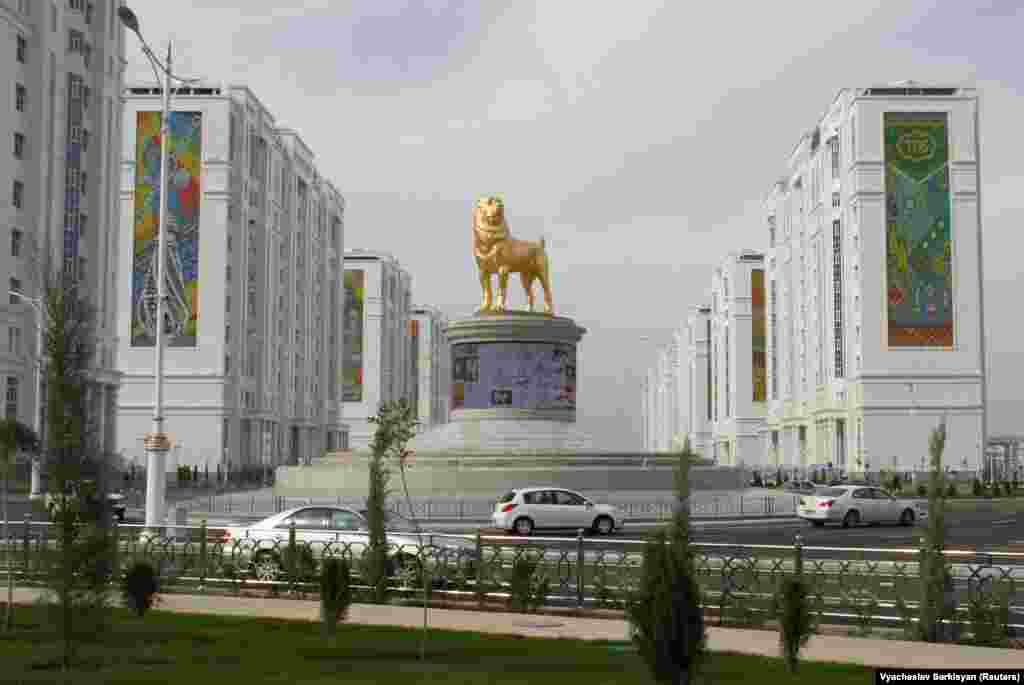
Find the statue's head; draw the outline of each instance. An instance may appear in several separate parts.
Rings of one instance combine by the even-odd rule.
[[[480,198],[477,203],[477,213],[488,225],[499,226],[504,223],[504,207],[502,199],[497,196],[486,196]]]

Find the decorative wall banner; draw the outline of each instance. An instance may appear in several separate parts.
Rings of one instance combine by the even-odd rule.
[[[886,186],[888,342],[890,347],[926,347],[951,348],[953,344],[953,296],[951,262],[951,199],[949,185],[949,154],[946,113],[885,113],[884,119]]]
[[[421,415],[419,403],[420,380],[419,375],[420,371],[419,366],[420,355],[419,336],[419,321],[415,319],[410,319],[408,323],[410,338],[409,344],[410,354],[411,378],[411,389],[410,393],[411,403],[417,417],[422,422],[429,422],[430,417]]]
[[[751,281],[752,323],[752,370],[753,402],[764,402],[767,398],[767,369],[766,344],[767,334],[765,281],[763,269],[753,269]]]
[[[575,409],[576,389],[576,361],[575,348],[571,345],[555,343],[465,343],[452,346],[452,409],[485,409],[495,407],[506,407],[522,409]]]
[[[365,271],[345,269],[344,276],[345,299],[343,329],[344,352],[343,375],[343,402],[363,402],[363,361],[364,325]]]
[[[198,268],[202,149],[202,114],[198,112],[172,112],[169,116],[166,240],[164,330],[168,347],[193,347],[197,345],[198,311]],[[151,347],[155,343],[157,288],[157,253],[160,199],[161,112],[139,111],[137,115],[134,202],[131,345],[137,347]]]

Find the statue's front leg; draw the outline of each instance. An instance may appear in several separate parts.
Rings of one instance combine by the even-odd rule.
[[[479,278],[482,291],[482,303],[479,311],[483,312],[488,311],[492,308],[493,295],[491,285],[491,275],[484,270],[480,270],[479,274]]]
[[[499,290],[498,301],[496,309],[498,311],[505,311],[507,303],[507,291],[509,276],[508,270],[504,269],[500,269],[498,274],[499,286]]]

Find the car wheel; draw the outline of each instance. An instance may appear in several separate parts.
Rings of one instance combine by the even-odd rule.
[[[899,523],[903,526],[909,526],[913,525],[915,517],[914,513],[911,509],[907,509],[902,512]]]
[[[267,552],[256,554],[252,563],[253,574],[257,580],[264,581],[273,581],[280,577],[283,573],[283,568],[281,562],[273,553]]]
[[[825,523],[824,521],[811,521],[813,527],[819,528],[824,527]]]
[[[844,528],[855,527],[859,524],[860,520],[859,512],[855,511],[849,511],[845,516],[843,520],[842,525]]]
[[[599,535],[606,536],[610,534],[614,529],[614,522],[610,517],[604,516],[600,516],[593,522],[592,530]]]
[[[524,536],[528,536],[533,532],[534,526],[532,520],[526,517],[520,517],[515,520],[513,524],[513,529],[516,534]]]

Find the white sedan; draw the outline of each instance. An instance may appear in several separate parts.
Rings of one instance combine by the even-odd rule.
[[[253,571],[260,580],[272,580],[283,573],[281,553],[287,545],[293,522],[297,541],[321,552],[329,544],[337,550],[349,546],[353,559],[359,559],[369,543],[368,521],[361,514],[348,508],[332,506],[307,506],[290,509],[257,522],[247,527],[230,527],[224,530],[223,542],[227,545],[240,544],[250,553]],[[388,531],[386,537],[389,548],[389,574],[396,573],[403,567],[415,561],[420,545],[438,547],[441,552],[448,554],[471,548],[470,543],[453,538],[405,531],[397,532]]]
[[[888,523],[909,526],[927,517],[927,506],[919,500],[897,498],[880,488],[860,485],[846,485],[818,489],[815,493],[801,497],[798,512],[799,518],[809,521],[816,526],[823,526],[827,523],[840,523],[844,528],[856,526],[862,523]]]
[[[579,493],[564,489],[548,486],[524,488],[509,492],[496,503],[492,518],[493,525],[497,528],[523,535],[529,535],[536,529],[582,529],[606,536],[616,530],[621,530],[625,524],[625,513],[613,505],[594,503]]]

